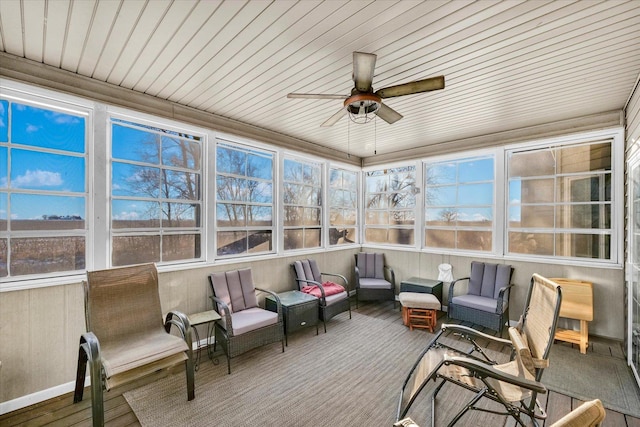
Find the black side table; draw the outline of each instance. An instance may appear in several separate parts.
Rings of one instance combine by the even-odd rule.
[[[288,345],[288,334],[310,326],[316,326],[316,335],[318,335],[319,305],[317,297],[298,291],[293,290],[277,294],[281,301],[284,316],[285,338],[285,344]],[[267,296],[265,300],[265,309],[272,311],[277,311],[276,301],[271,296]]]
[[[435,295],[442,304],[442,294],[443,282],[438,280],[429,279],[417,277],[411,277],[411,278],[401,281],[400,292],[429,293]]]

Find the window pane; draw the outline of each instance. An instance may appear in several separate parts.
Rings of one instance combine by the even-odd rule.
[[[554,254],[554,235],[551,233],[543,233],[509,232],[509,249],[511,253],[538,255],[553,256]]]
[[[611,174],[603,175],[581,177],[562,177],[558,179],[558,185],[557,189],[558,195],[558,201],[575,202],[606,201],[611,201],[611,181],[610,183]]]
[[[199,200],[200,196],[199,191],[199,174],[193,173],[173,171],[165,171],[162,188],[162,196],[166,198],[175,199]]]
[[[220,227],[241,227],[246,226],[246,206],[242,205],[228,204],[217,203],[216,208],[216,215],[217,225]]]
[[[247,231],[222,231],[217,233],[217,254],[221,256],[224,255],[229,255],[245,253],[247,246]]]
[[[289,250],[301,248],[303,247],[303,229],[290,229],[288,230],[284,230],[284,249]]]
[[[0,192],[0,231],[6,231],[7,229],[7,212],[8,207],[7,202],[8,198],[6,193],[4,193]]]
[[[83,153],[85,149],[85,121],[84,117],[58,112],[52,110],[33,107],[17,103],[11,103],[11,141],[16,144],[22,144],[37,147],[49,148],[79,153]]]
[[[246,176],[246,153],[242,151],[222,146],[218,146],[216,153],[216,167],[218,173],[225,173]]]
[[[330,245],[338,245],[342,244],[355,243],[356,234],[356,230],[353,228],[329,228],[329,235]]]
[[[273,176],[273,161],[271,157],[267,157],[258,155],[252,153],[248,155],[247,160],[247,176],[267,180],[272,180]]]
[[[483,251],[492,251],[492,233],[490,232],[460,230],[457,234],[457,247],[461,249]]]
[[[272,213],[272,206],[250,206],[248,212],[247,225],[252,226],[273,226]]]
[[[162,241],[162,261],[172,261],[194,259],[200,258],[200,234],[180,234],[178,235],[164,235]]]
[[[0,100],[0,142],[8,142],[8,122],[9,124],[8,115],[8,105],[9,105],[8,101]]]
[[[609,235],[579,234],[560,233],[556,235],[557,255],[567,257],[574,257],[600,259],[609,259],[611,255],[610,253],[611,247]]]
[[[438,186],[436,187],[427,187],[425,196],[427,204],[431,206],[455,206],[457,203],[457,186]]]
[[[217,200],[230,201],[242,201],[246,200],[247,189],[246,184],[246,180],[238,178],[228,177],[218,175],[216,180],[217,184]]]
[[[321,241],[320,229],[305,229],[304,232],[305,236],[304,237],[304,247],[309,248],[320,247]]]
[[[11,256],[10,271],[11,276],[31,274],[43,274],[55,272],[85,270],[85,237],[68,237],[58,237],[12,238],[10,245]]]
[[[85,192],[85,158],[68,156],[26,150],[14,149],[11,152],[11,188],[17,189],[50,190],[72,192]]]
[[[284,226],[292,226],[303,225],[303,218],[304,208],[298,207],[285,206],[284,211]]]
[[[484,205],[491,206],[493,203],[493,183],[487,183],[485,184],[478,184],[460,185],[458,188],[458,205]]]
[[[161,140],[162,142],[162,161],[163,165],[173,166],[181,168],[196,170],[196,171],[200,169],[200,144],[197,142],[179,138],[174,138],[163,136]]]
[[[456,242],[455,238],[456,232],[452,230],[428,229],[425,234],[425,243],[426,247],[439,248],[443,248],[454,249],[456,246]]]
[[[371,228],[365,228],[365,241],[373,243],[388,243],[389,241],[387,237],[387,229]]]
[[[134,200],[116,200],[112,200],[112,211],[111,215],[113,228],[117,229],[128,228],[156,228],[160,226],[160,208],[158,202],[153,202]]]
[[[530,179],[526,180],[520,181],[521,185],[520,193],[521,199],[521,203],[538,203],[553,202],[555,196],[554,191],[555,179]]]
[[[584,172],[602,170],[611,170],[611,143],[597,143],[562,147],[556,150],[556,154],[558,166],[558,173],[569,173]]]
[[[457,180],[457,165],[454,163],[439,163],[428,165],[425,170],[426,184],[429,185],[436,185],[455,184]]]
[[[160,195],[160,169],[133,165],[116,162],[113,162],[112,185],[112,194],[115,196],[128,196],[158,198]]]
[[[458,181],[461,183],[465,183],[483,181],[493,181],[494,175],[493,158],[485,158],[483,159],[475,159],[460,162],[458,166],[459,170],[459,176]]]
[[[117,159],[137,161],[152,164],[159,164],[159,151],[161,136],[157,134],[140,129],[113,124],[112,129],[112,157]]]
[[[249,180],[247,181],[248,191],[248,201],[258,203],[273,203],[273,187],[271,182],[265,182]]]
[[[0,189],[8,188],[8,152],[6,147],[0,147]]]
[[[438,208],[434,209],[425,209],[425,218],[427,226],[447,226],[454,227],[458,219],[459,213],[457,209],[449,208]]]
[[[248,231],[248,252],[251,254],[265,253],[273,250],[273,246],[272,244],[273,240],[272,231],[270,230],[263,231]]]
[[[11,194],[11,226],[12,230],[65,230],[76,229],[80,230],[85,229],[85,197],[54,196],[26,194]]]
[[[530,205],[523,208],[518,217],[517,213],[521,207],[514,207],[510,208],[510,221],[509,223],[510,227],[535,228],[554,228],[554,210],[553,206],[545,205]]]
[[[414,245],[414,229],[400,229],[390,228],[388,231],[389,240],[388,243],[396,244],[409,245]]]
[[[520,153],[510,153],[508,157],[509,167],[508,178],[518,177],[522,177],[543,176],[554,175],[556,171],[555,166],[554,154],[551,150],[545,149]]]
[[[366,211],[365,224],[368,225],[385,225],[389,224],[389,211]]]
[[[1,238],[0,239],[0,277],[6,277],[8,274],[8,268],[7,264],[8,256],[7,243],[7,239]]]
[[[162,203],[162,227],[187,227],[191,228],[200,227],[200,206],[196,204],[170,203]]]
[[[611,205],[591,204],[577,204],[566,206],[557,206],[558,228],[579,228],[602,229],[607,229],[611,228]]]
[[[320,209],[306,208],[304,210],[304,225],[320,225]]]
[[[113,245],[112,262],[112,266],[117,266],[132,265],[160,261],[160,236],[154,235],[151,236],[143,235],[137,236],[114,236],[112,240]]]
[[[296,161],[288,159],[284,159],[284,180],[286,181],[299,182],[303,182],[303,176],[302,172],[303,166],[302,164]]]

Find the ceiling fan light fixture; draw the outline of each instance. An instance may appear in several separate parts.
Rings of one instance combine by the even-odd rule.
[[[363,94],[357,94],[347,98],[344,102],[344,106],[348,113],[350,120],[358,124],[366,124],[374,119],[381,104],[381,98],[373,94],[367,93]]]

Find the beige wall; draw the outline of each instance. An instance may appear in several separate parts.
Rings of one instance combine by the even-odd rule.
[[[0,360],[2,364],[0,371],[0,403],[75,381],[79,338],[85,330],[83,293],[81,283],[0,293]],[[290,268],[290,263],[304,256],[294,256],[258,261],[221,265],[178,271],[161,273],[159,278],[162,309],[166,311],[176,309],[191,314],[211,308],[207,275],[212,272],[251,267],[256,285],[279,292],[292,289],[296,286]],[[360,250],[353,248],[345,250],[317,253],[306,256],[316,259],[322,271],[343,273],[353,283],[353,254]],[[201,331],[200,337],[204,337],[205,331]]]

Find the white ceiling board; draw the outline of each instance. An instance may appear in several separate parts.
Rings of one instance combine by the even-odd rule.
[[[363,0],[354,1],[158,0],[1,0],[0,5],[0,51],[159,98],[214,115],[272,133],[336,150],[367,157],[375,151],[385,156],[431,146],[456,145],[456,141],[623,109],[640,74],[640,0],[578,1],[411,1]],[[286,99],[286,93],[301,92],[349,95],[352,88],[352,57],[354,51],[376,53],[377,61],[373,81],[374,89],[444,74],[447,85],[444,90],[383,100],[405,118],[391,125],[379,119],[374,126],[350,125],[346,116],[329,129],[319,126],[342,107],[342,100]]]

